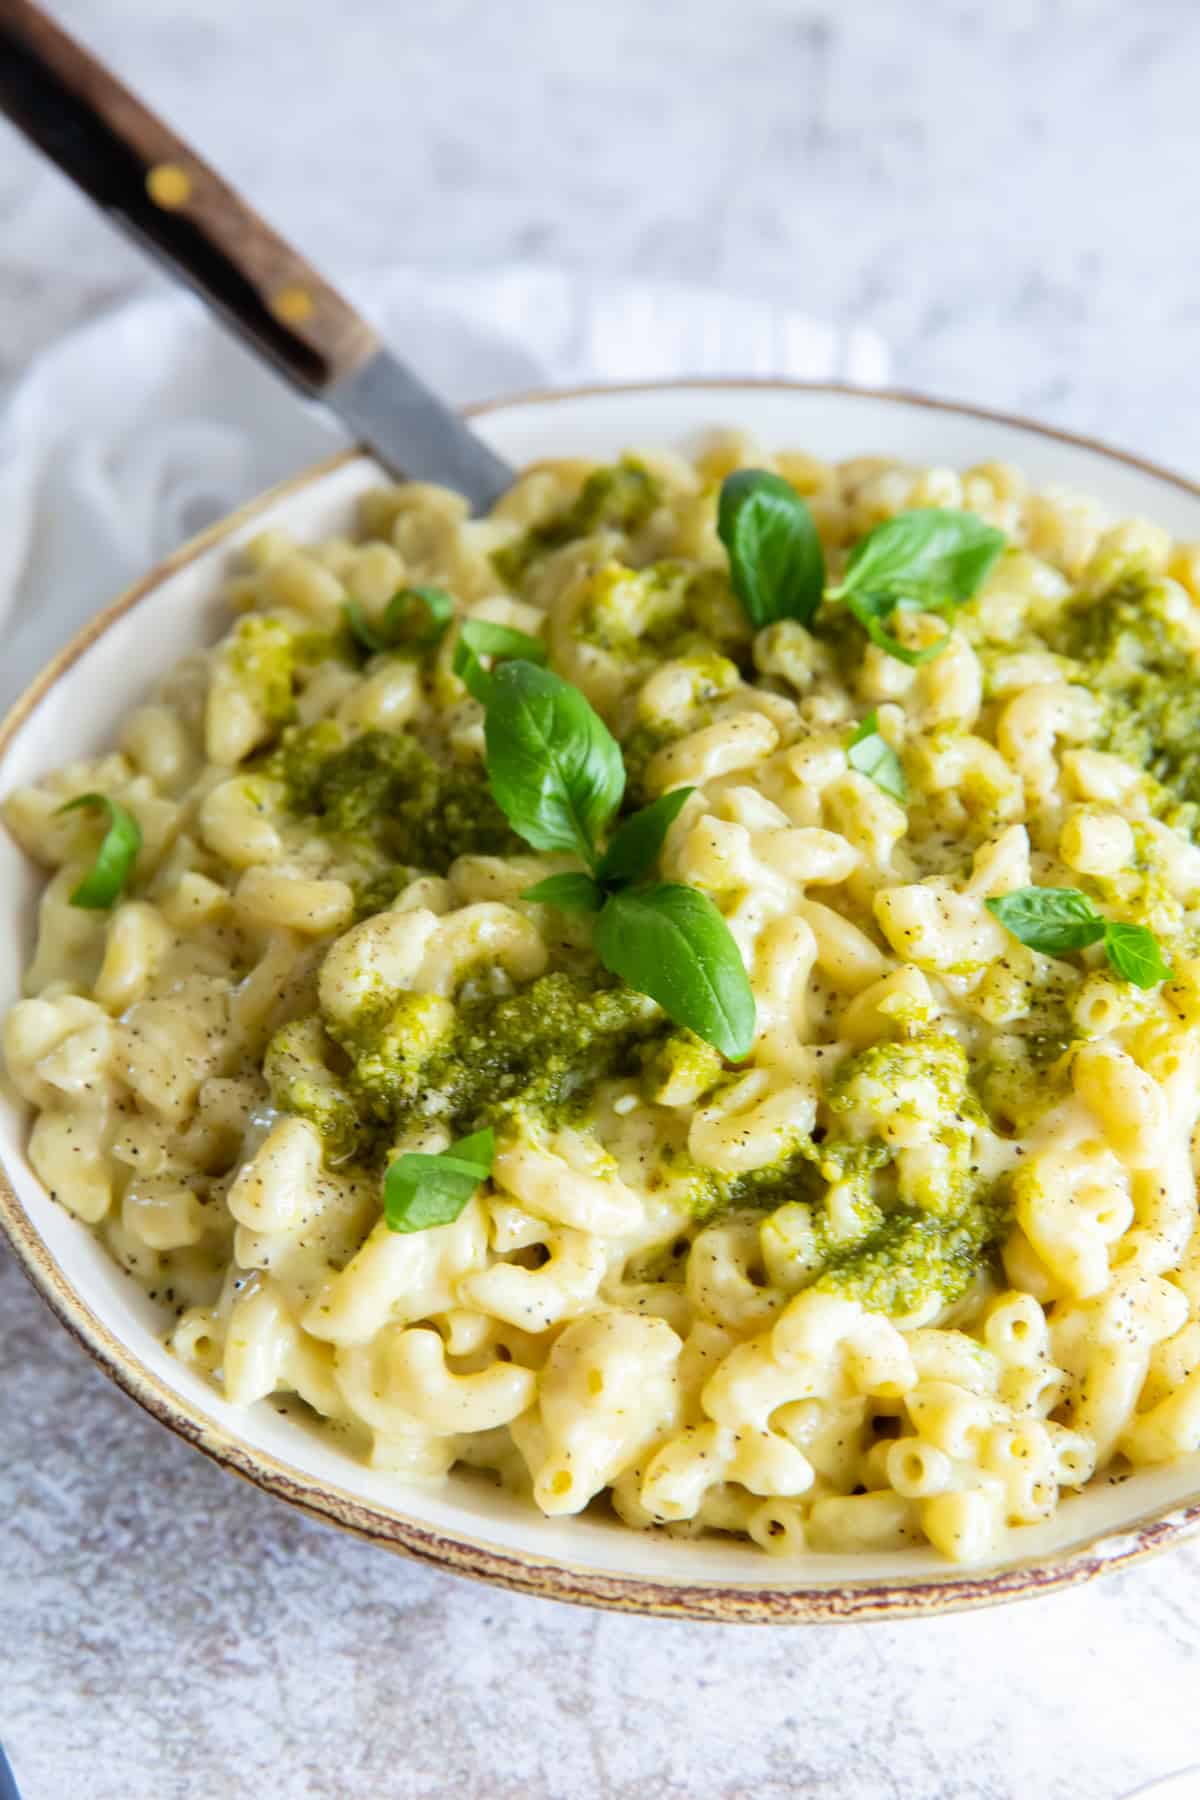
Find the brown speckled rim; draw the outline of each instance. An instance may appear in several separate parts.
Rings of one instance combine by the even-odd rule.
[[[127,1350],[67,1280],[0,1167],[0,1224],[23,1270],[52,1311],[105,1373],[152,1416],[223,1467],[318,1519],[424,1563],[519,1592],[621,1611],[708,1621],[797,1624],[928,1616],[1003,1603],[1085,1583],[1105,1571],[1126,1567],[1200,1531],[1200,1500],[1146,1511],[1125,1525],[1064,1551],[976,1573],[793,1586],[776,1586],[768,1579],[778,1565],[764,1557],[762,1585],[703,1584],[613,1574],[463,1536],[446,1537],[413,1518],[380,1509],[243,1443],[200,1408],[192,1406]],[[1092,439],[1006,413],[897,390],[824,383],[729,377],[530,391],[468,408],[469,417],[611,393],[649,393],[676,388],[720,392],[758,388],[829,394],[901,404],[1003,425],[1098,454],[1200,499],[1200,483]],[[113,623],[152,594],[169,576],[289,495],[313,485],[360,454],[348,449],[269,490],[185,544],[94,618],[50,663],[0,723],[0,759],[50,689]]]

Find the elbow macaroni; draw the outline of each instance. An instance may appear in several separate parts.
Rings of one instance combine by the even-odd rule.
[[[1140,594],[1158,635],[1197,654],[1192,569],[1195,553],[1140,521],[1109,530],[1096,504],[1062,493],[1034,494],[1003,464],[957,472],[762,453],[732,439],[690,461],[664,454],[602,472],[578,462],[539,466],[482,521],[453,494],[414,483],[366,498],[359,534],[307,550],[275,531],[253,540],[228,595],[239,621],[216,649],[191,657],[125,722],[117,750],[7,796],[2,815],[17,841],[50,871],[24,994],[3,1023],[3,1060],[34,1115],[28,1154],[39,1177],[171,1314],[170,1345],[244,1406],[281,1393],[396,1480],[440,1480],[455,1466],[490,1468],[548,1514],[576,1514],[608,1489],[620,1518],[637,1529],[737,1531],[779,1557],[930,1545],[960,1562],[996,1558],[1116,1457],[1137,1465],[1200,1452],[1200,1271],[1192,1148],[1200,1106],[1200,863],[1189,796],[1152,777],[1095,642],[1096,619]],[[695,790],[667,835],[662,871],[707,892],[726,917],[755,989],[759,1035],[738,1070],[644,1005],[530,1051],[522,1081],[472,1020],[559,981],[596,985],[586,926],[522,896],[565,862],[472,830],[483,792],[482,712],[453,673],[454,627],[436,648],[353,659],[341,622],[351,599],[377,627],[395,591],[427,581],[451,590],[459,612],[536,633],[621,739],[637,803],[685,784]],[[912,670],[860,638],[784,620],[753,634],[733,597],[713,519],[720,477],[745,460],[792,478],[810,498],[835,573],[854,535],[909,505],[966,505],[1004,526],[1012,547],[935,660]],[[987,911],[985,899],[1030,884],[1084,887],[1112,917],[1151,922],[1175,961],[1162,990],[1132,989],[1093,950],[1058,960],[1022,947]],[[381,1217],[381,1175],[396,1152],[443,1150],[462,1129],[463,1083],[497,1133],[493,1174],[449,1225],[396,1235]],[[319,801],[298,802],[287,747],[305,735],[333,752],[395,756],[419,827],[442,808],[424,854],[407,856],[387,802],[335,829]],[[107,914],[72,908],[69,897],[96,847],[95,821],[58,808],[96,789],[134,811],[144,836],[132,892]],[[903,802],[848,762],[850,733],[873,707],[907,777]]]

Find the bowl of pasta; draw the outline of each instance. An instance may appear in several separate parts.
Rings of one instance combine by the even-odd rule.
[[[1186,1535],[1200,1520],[1200,1253],[1191,1142],[1200,1104],[1200,488],[1130,457],[1013,419],[898,394],[734,381],[528,395],[480,411],[477,427],[523,474],[485,519],[446,489],[393,483],[352,452],[279,488],[188,545],[102,614],[43,674],[0,727],[1,1224],[32,1282],[96,1361],[160,1421],[260,1487],[376,1542],[515,1589],[633,1610],[738,1621],[813,1621],[949,1610],[1075,1583]]]

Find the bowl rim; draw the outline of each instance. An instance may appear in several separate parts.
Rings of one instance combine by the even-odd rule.
[[[1126,1567],[1200,1531],[1200,1500],[1159,1506],[1063,1550],[972,1573],[790,1586],[708,1583],[609,1573],[524,1549],[516,1551],[467,1534],[448,1536],[402,1512],[385,1512],[355,1495],[249,1446],[157,1376],[126,1348],[68,1280],[23,1207],[0,1160],[0,1227],[22,1271],[56,1317],[106,1375],[155,1419],[224,1468],[319,1520],[438,1568],[520,1592],[624,1612],[719,1622],[812,1624],[939,1615],[1031,1597],[1086,1582],[1108,1570]],[[848,382],[726,376],[535,388],[464,407],[467,418],[596,396],[687,389],[717,392],[758,388],[836,395],[912,406],[1002,425],[1098,454],[1200,499],[1200,483],[1150,460],[1088,436],[994,409],[899,388],[863,386]],[[285,498],[319,483],[365,453],[350,446],[269,487],[178,547],[94,616],[61,648],[0,719],[0,760],[44,697],[104,632],[184,567]]]

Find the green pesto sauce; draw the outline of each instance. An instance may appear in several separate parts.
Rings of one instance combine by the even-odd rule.
[[[663,661],[687,657],[710,666],[708,684],[712,698],[728,689],[737,680],[738,668],[729,658],[748,659],[753,634],[723,569],[698,569],[677,561],[664,560],[636,570],[613,560],[588,577],[586,598],[579,612],[581,639],[635,667],[650,668]]]
[[[1200,818],[1200,660],[1168,616],[1165,589],[1145,576],[1132,571],[1099,596],[1080,597],[1063,615],[1052,647],[1080,664],[1079,680],[1101,699],[1103,710],[1098,746],[1140,767],[1166,791],[1159,809],[1170,822],[1193,833]]]
[[[294,716],[298,672],[331,659],[355,665],[354,647],[348,633],[297,632],[273,615],[253,614],[242,619],[235,628],[227,649],[229,665],[239,683],[254,696],[266,718],[277,727],[287,724]]]
[[[846,1114],[863,1109],[874,1113],[912,1110],[920,1101],[908,1098],[911,1090],[933,1088],[940,1112],[961,1115],[965,1111],[976,1121],[981,1115],[968,1090],[968,1060],[960,1041],[949,1033],[929,1029],[913,1037],[880,1042],[847,1059],[838,1068],[828,1089],[827,1102],[834,1114]],[[904,1095],[897,1108],[896,1095]]]
[[[557,1123],[581,1116],[599,1080],[636,1071],[638,1046],[662,1028],[644,998],[620,984],[597,987],[594,978],[560,972],[543,976],[514,994],[463,999],[452,1010],[431,995],[403,994],[381,1003],[350,1032],[324,1025],[326,1063],[343,1065],[337,1075],[311,1077],[313,1016],[276,1034],[267,1056],[267,1076],[275,1104],[310,1119],[328,1142],[342,1150],[348,1143],[364,1156],[381,1155],[393,1138],[412,1124],[436,1118],[460,1134],[520,1113]]]
[[[693,724],[672,726],[643,723],[637,725],[621,739],[621,749],[626,771],[625,809],[635,808],[646,804],[651,797],[645,786],[645,777],[648,766],[659,750],[687,735]]]
[[[1001,1137],[1019,1136],[1031,1130],[1049,1108],[1064,1101],[1070,1092],[1070,1077],[1066,1054],[1076,1039],[1073,1033],[1025,1033],[1017,1027],[994,1038],[987,1055],[974,1070],[974,1082],[993,1128]]]
[[[972,1200],[954,1217],[940,1217],[908,1206],[890,1209],[880,1225],[860,1243],[833,1250],[815,1284],[818,1288],[856,1299],[869,1309],[900,1316],[923,1307],[933,1295],[945,1305],[962,1296],[991,1257],[1007,1229],[1008,1211],[994,1196],[987,1200]]]
[[[495,553],[492,560],[497,572],[511,586],[516,588],[535,559],[572,541],[606,528],[627,533],[640,529],[661,501],[661,488],[653,476],[637,460],[625,459],[613,466],[596,470],[588,477],[573,504],[556,517],[528,531],[521,539]]]
[[[737,1208],[770,1212],[787,1203],[800,1201],[815,1206],[823,1197],[826,1185],[815,1167],[812,1145],[804,1139],[772,1164],[736,1175],[727,1175],[695,1162],[685,1150],[662,1151],[662,1183],[653,1185],[669,1186],[687,1207],[693,1221],[701,1225]]]
[[[404,864],[390,864],[354,886],[356,923],[392,906],[399,895],[420,873],[420,869]]]
[[[925,1306],[932,1297],[944,1305],[961,1296],[986,1264],[1007,1227],[1008,1209],[1002,1187],[988,1193],[971,1159],[970,1126],[985,1120],[963,1047],[951,1035],[931,1030],[913,1038],[875,1045],[843,1062],[825,1096],[828,1119],[775,1165],[732,1180],[701,1170],[694,1187],[697,1215],[702,1219],[731,1207],[790,1211],[778,1221],[783,1241],[792,1243],[799,1278],[890,1314],[905,1314]],[[937,1119],[936,1139],[947,1153],[914,1191],[911,1175],[902,1200],[896,1188],[896,1149],[880,1134],[880,1125],[915,1108]],[[837,1238],[832,1235],[824,1201],[833,1182],[842,1190]]]
[[[324,833],[367,840],[387,861],[442,873],[463,854],[513,854],[520,846],[476,768],[438,763],[410,734],[370,730],[348,741],[340,726],[328,721],[311,727],[289,729],[265,765],[265,771],[283,782],[290,811],[309,819]]]
[[[364,1134],[362,1117],[353,1097],[329,1064],[339,1053],[325,1033],[318,1015],[312,1014],[284,1025],[270,1041],[264,1059],[264,1073],[275,1108],[307,1119],[319,1131],[331,1160],[341,1162],[361,1147]]]
[[[681,1090],[698,1100],[714,1086],[723,1074],[725,1065],[720,1052],[686,1028],[677,1028],[650,1042],[644,1051],[642,1085],[646,1098],[654,1102],[664,1100],[670,1105],[672,1092]]]
[[[296,636],[282,620],[267,615],[253,614],[242,619],[236,627],[228,648],[229,665],[240,684],[253,694],[263,714],[272,724],[281,725],[291,719],[294,709],[294,679],[297,663]]]

